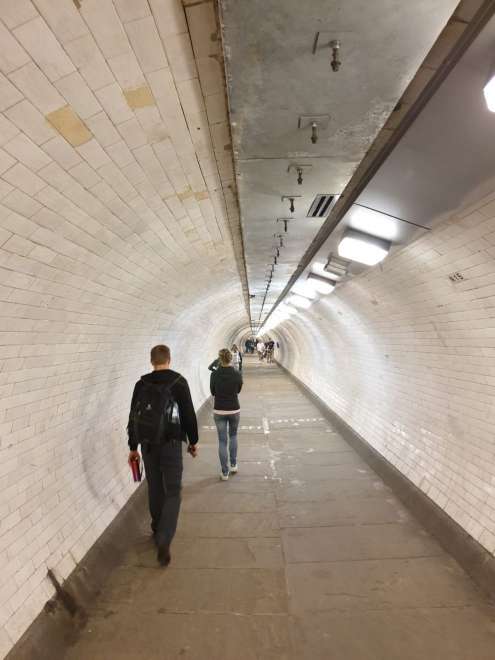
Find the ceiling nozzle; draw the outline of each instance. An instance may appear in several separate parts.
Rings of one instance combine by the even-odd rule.
[[[324,130],[328,128],[330,118],[329,115],[301,115],[298,120],[298,129],[311,129],[311,142],[315,145],[319,138],[319,131]]]
[[[341,66],[340,53],[340,48],[341,44],[339,40],[332,40],[329,45],[332,50],[331,68],[334,72],[338,72]]]
[[[300,195],[283,195],[281,198],[282,201],[287,200],[289,201],[289,207],[290,213],[294,213],[295,211],[295,207],[294,202],[296,198],[300,198],[302,196]]]
[[[277,223],[279,222],[283,222],[284,224],[284,230],[286,234],[288,231],[288,223],[293,219],[291,218],[279,218],[277,219]]]
[[[316,144],[318,140],[318,132],[317,128],[318,128],[316,121],[311,124],[311,142],[314,144]]]
[[[289,165],[288,170],[289,174],[293,169],[297,175],[297,181],[298,185],[302,185],[303,181],[303,176],[305,168],[308,170],[312,168],[312,164],[304,164],[294,163]]]

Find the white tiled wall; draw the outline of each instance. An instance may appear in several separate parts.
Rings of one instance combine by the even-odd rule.
[[[242,285],[241,243],[229,145],[215,136],[228,135],[221,61],[211,34],[216,29],[212,3],[188,8],[188,24],[180,0],[35,0],[0,0],[0,377],[0,658],[6,654],[53,593],[45,574],[50,567],[62,581],[115,516],[134,489],[126,462],[125,424],[133,382],[148,368],[148,350],[157,341],[171,344],[174,365],[188,377],[198,407],[206,397],[207,366],[226,333],[246,321]],[[66,108],[73,123],[60,131],[46,116]],[[82,140],[74,138],[74,127],[81,129]]]
[[[495,552],[495,193],[451,217],[407,247],[386,259],[383,264],[340,286],[331,294],[278,328],[282,343],[281,362],[315,392],[356,431],[426,493],[490,552]],[[453,283],[448,276],[455,272],[462,273],[463,280]]]

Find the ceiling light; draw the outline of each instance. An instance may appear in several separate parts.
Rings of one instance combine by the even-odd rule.
[[[491,112],[495,112],[495,74],[488,82],[483,89],[483,91],[487,107]]]
[[[366,233],[371,233],[375,236],[391,241],[398,239],[399,224],[399,220],[376,210],[367,208],[354,204],[348,214],[348,225],[352,229]]]
[[[299,308],[304,309],[308,309],[311,305],[311,301],[306,298],[299,295],[292,295],[289,301],[291,304]]]
[[[338,246],[338,253],[340,257],[370,266],[375,265],[383,260],[388,254],[390,247],[390,242],[378,238],[373,236],[352,230],[348,230],[345,234]]]
[[[325,263],[319,262],[314,262],[311,267],[311,271],[316,274],[332,282],[338,279],[336,275],[327,271],[325,267]]]
[[[348,270],[350,262],[349,260],[338,257],[333,254],[329,254],[328,261],[325,266],[325,271],[336,280],[340,280],[347,275]]]
[[[311,273],[308,276],[308,281],[314,289],[316,291],[321,294],[326,295],[332,292],[336,285],[327,279]]]
[[[285,302],[283,302],[279,305],[278,309],[280,309],[283,313],[287,313],[289,315],[295,313],[296,310]]]
[[[310,282],[306,281],[299,281],[291,289],[294,294],[311,299],[315,299],[317,296],[315,289]]]

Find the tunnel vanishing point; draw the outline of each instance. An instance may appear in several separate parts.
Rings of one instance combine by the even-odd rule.
[[[495,121],[495,0],[0,0],[0,658],[23,660],[491,660],[495,659]],[[198,458],[184,457],[182,507],[169,568],[158,566],[149,536],[146,485],[134,483],[129,469],[126,427],[134,384],[149,368],[149,350],[159,343],[171,347],[172,367],[187,379],[199,422]],[[240,398],[239,473],[220,481],[208,366],[221,348],[258,338],[275,343],[273,364],[245,354]]]

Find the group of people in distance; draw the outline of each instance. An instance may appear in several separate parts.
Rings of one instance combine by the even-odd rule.
[[[151,349],[150,359],[153,370],[141,377],[134,387],[127,429],[129,450],[128,463],[133,468],[133,474],[140,474],[140,462],[144,463],[147,483],[152,535],[157,548],[157,559],[161,566],[168,566],[171,560],[170,546],[176,531],[180,508],[183,465],[182,443],[187,443],[187,451],[194,459],[198,452],[198,425],[188,383],[182,375],[170,368],[171,356],[169,346],[157,345]],[[233,345],[231,350],[224,348],[220,350],[218,356],[210,365],[210,390],[214,399],[213,416],[218,435],[220,468],[220,480],[225,481],[238,472],[237,455],[237,434],[240,417],[239,394],[242,388],[242,355],[237,346]]]
[[[273,362],[275,346],[280,346],[276,342],[269,338],[265,341],[261,338],[256,339],[254,338],[248,338],[245,343],[245,352],[248,354],[252,354],[256,351],[261,362],[266,358],[267,363]]]
[[[258,339],[256,344],[256,348],[260,362],[266,358],[267,363],[272,363],[274,354],[275,344],[274,340],[268,339],[265,343],[262,339]]]

